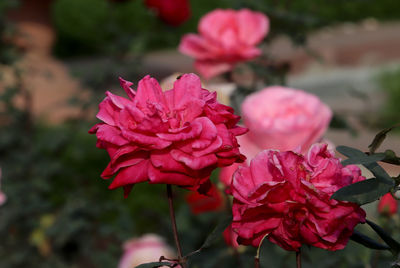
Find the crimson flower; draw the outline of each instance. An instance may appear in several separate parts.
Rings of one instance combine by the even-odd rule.
[[[191,210],[193,214],[198,214],[206,212],[216,211],[220,210],[224,208],[224,199],[223,195],[213,183],[212,186],[207,194],[208,195],[201,194],[197,192],[191,192],[187,194],[185,198],[190,207]]]
[[[391,194],[392,193],[387,193],[381,198],[378,204],[378,211],[381,215],[382,214],[390,216],[396,214],[398,209],[398,204],[397,200],[395,200]]]
[[[329,250],[336,250],[344,248],[353,232],[354,227],[361,222],[365,222],[365,212],[355,203],[334,200],[330,198],[333,193],[342,187],[365,179],[357,166],[351,165],[344,167],[340,164],[340,160],[334,157],[334,152],[327,150],[327,145],[315,144],[311,148],[306,156],[300,155],[290,151],[281,152],[273,150],[264,150],[253,159],[248,167],[239,167],[234,176],[231,187],[234,199],[232,208],[233,214],[232,230],[238,234],[238,243],[258,247],[265,236],[272,242],[287,250],[298,251],[302,244],[309,245]]]
[[[146,0],[145,5],[155,10],[160,18],[168,24],[174,26],[178,26],[187,20],[190,16],[190,5],[188,0]]]
[[[247,129],[237,126],[240,117],[233,114],[233,109],[217,102],[216,93],[202,88],[199,77],[193,74],[186,74],[178,78],[174,85],[173,89],[163,92],[158,82],[148,75],[139,82],[137,91],[133,90],[131,82],[120,79],[121,86],[128,95],[128,99],[106,92],[107,97],[100,103],[97,118],[104,122],[95,125],[89,132],[97,136],[97,147],[106,149],[111,159],[108,165],[101,175],[104,179],[108,179],[116,175],[109,189],[124,187],[126,197],[134,184],[147,181],[152,184],[169,184],[204,193],[210,189],[211,185],[209,178],[211,173],[215,168],[230,165],[236,162],[242,162],[246,159],[239,151],[236,136],[246,133]]]

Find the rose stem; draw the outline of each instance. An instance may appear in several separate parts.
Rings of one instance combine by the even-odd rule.
[[[254,260],[255,266],[255,268],[259,268],[260,266],[259,257],[257,256],[256,255],[254,259],[256,260]]]
[[[173,232],[175,242],[178,253],[178,257],[179,261],[183,268],[186,268],[186,264],[185,261],[182,256],[182,251],[179,239],[178,234],[175,217],[174,209],[173,204],[172,189],[171,185],[167,184],[167,193],[169,205],[169,209],[171,221]]]
[[[302,267],[301,262],[301,250],[300,248],[297,252],[296,250],[296,266],[297,268],[301,268]]]

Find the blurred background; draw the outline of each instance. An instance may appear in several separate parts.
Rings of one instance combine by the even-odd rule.
[[[148,233],[158,233],[172,246],[166,198],[163,185],[137,185],[128,199],[123,199],[122,190],[108,191],[109,182],[101,179],[100,174],[109,161],[106,153],[95,147],[96,137],[86,133],[96,121],[97,104],[103,99],[105,90],[121,93],[118,83],[119,76],[136,83],[147,73],[160,80],[179,73],[195,72],[192,59],[179,53],[177,48],[183,34],[197,31],[197,24],[203,15],[217,8],[249,8],[263,12],[270,18],[271,30],[262,47],[269,64],[264,85],[280,83],[316,94],[331,107],[335,114],[326,136],[334,145],[349,145],[365,150],[378,130],[399,123],[400,105],[400,14],[397,2],[392,0],[281,1],[269,0],[221,0],[181,1],[177,8],[165,11],[147,1],[136,0],[0,0],[0,165],[2,172],[0,189],[8,198],[0,207],[0,267],[117,267],[122,254],[124,241]],[[386,254],[373,252],[351,242],[348,248],[333,255],[317,249],[309,250],[314,264],[305,259],[305,267],[385,267],[391,259]],[[217,222],[218,211],[193,215],[185,201],[186,191],[176,189],[178,224],[185,251],[195,250]],[[234,255],[221,239],[216,247],[204,252],[203,257],[193,261],[193,267],[237,267],[231,263]],[[265,267],[291,267],[293,256],[267,243],[263,255]],[[232,86],[221,76],[205,82],[209,87],[220,91],[221,101],[239,100],[232,95]],[[398,132],[392,132],[382,147],[400,153]],[[243,267],[252,266],[253,249],[243,249],[241,260]],[[395,222],[399,226],[398,214],[391,218],[378,218],[384,225]],[[246,73],[234,77],[237,84],[246,83]],[[398,175],[399,170],[388,165],[389,172]]]

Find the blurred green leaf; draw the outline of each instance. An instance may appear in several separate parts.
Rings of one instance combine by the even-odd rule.
[[[331,199],[336,199],[336,200],[353,202],[361,205],[372,202],[379,199],[382,196],[391,190],[392,186],[384,183],[380,180],[375,178],[371,178],[366,180],[360,181],[350,185],[344,187],[335,192],[331,197]]]
[[[209,247],[213,244],[215,240],[221,237],[222,237],[222,232],[231,224],[232,220],[232,215],[227,213],[225,214],[223,214],[220,220],[215,228],[206,239],[202,246],[201,245],[200,249],[204,249]]]
[[[395,128],[400,126],[400,125],[396,125],[389,128],[387,128],[379,132],[374,138],[372,142],[368,147],[370,151],[371,154],[373,154],[379,147],[385,139],[388,133],[394,129]]]
[[[168,262],[150,262],[152,263],[147,263],[136,266],[136,268],[154,268],[164,266],[172,267],[172,265],[175,265]]]
[[[392,178],[388,175],[384,169],[376,163],[363,163],[362,165],[366,167],[367,169],[371,171],[374,176],[383,183],[392,186],[394,186],[394,182]],[[337,151],[350,158],[361,158],[367,156],[366,154],[361,151],[357,149],[345,146],[338,146],[336,149]]]
[[[391,251],[393,255],[397,256],[400,252],[400,243],[395,240],[384,230],[381,227],[374,223],[368,220],[366,220],[366,222],[379,236],[390,248]]]
[[[385,153],[379,153],[377,154],[369,155],[365,155],[356,157],[352,157],[345,160],[340,163],[344,166],[352,164],[368,164],[375,163],[382,160],[386,157]]]
[[[369,237],[355,230],[350,238],[352,240],[366,247],[371,249],[382,250],[388,250],[390,249],[388,246],[381,244]]]

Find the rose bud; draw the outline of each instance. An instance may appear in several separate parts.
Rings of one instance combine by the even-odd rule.
[[[379,199],[378,207],[378,211],[380,214],[390,216],[396,214],[398,209],[398,203],[396,199],[390,194],[392,193],[388,193],[381,197],[380,201]]]

